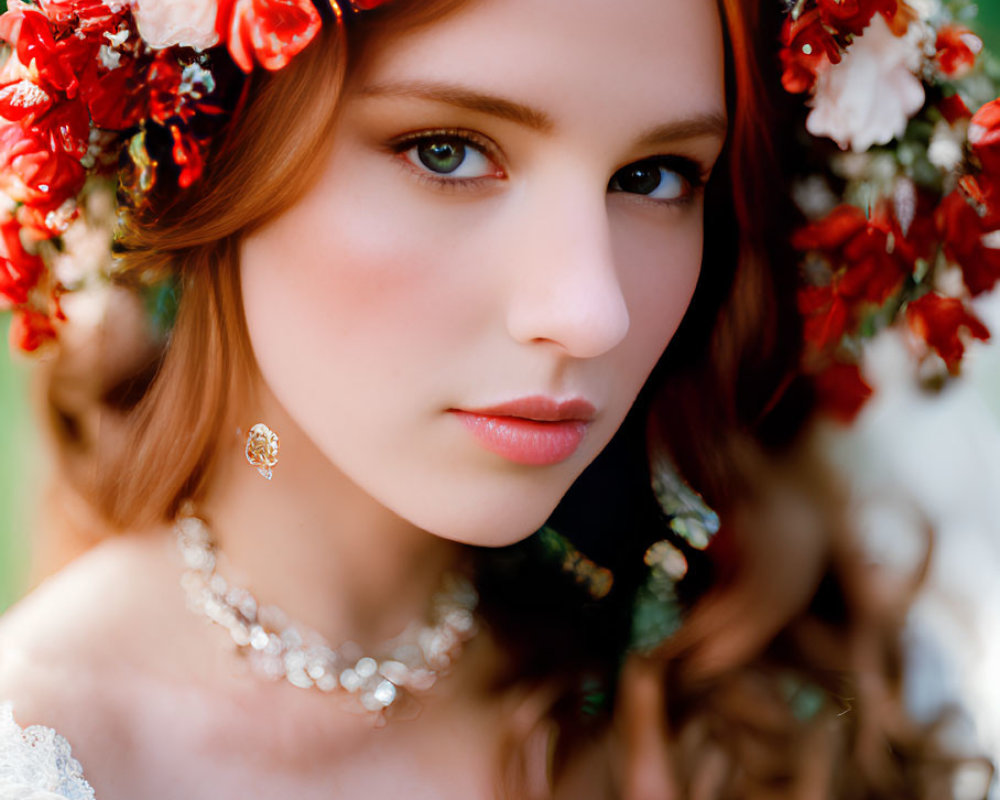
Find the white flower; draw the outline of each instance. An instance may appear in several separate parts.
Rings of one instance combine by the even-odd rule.
[[[203,50],[214,46],[218,41],[216,22],[218,7],[217,0],[132,0],[132,11],[141,37],[151,48],[160,49],[177,45]]]
[[[1000,250],[1000,230],[996,230],[983,235],[981,240],[984,247],[991,249]]]
[[[898,37],[892,33],[882,14],[877,14],[867,29],[851,44],[842,61],[820,73],[812,102],[813,108],[807,121],[807,129],[815,136],[827,136],[836,141],[841,148],[864,152],[874,145],[886,144],[904,133],[908,121],[925,103],[925,94],[922,82],[913,74],[921,66],[923,26],[913,22],[906,36]]]
[[[911,11],[915,12],[920,20],[927,21],[937,16],[941,11],[941,5],[940,0],[907,0],[907,5]]]
[[[98,54],[98,58],[105,69],[110,70],[116,69],[120,66],[121,54],[107,45],[101,45]]]
[[[893,201],[894,211],[904,237],[908,235],[911,227],[916,218],[918,199],[917,188],[913,181],[907,178],[900,178],[896,183],[893,194]]]
[[[837,205],[839,198],[832,190],[825,179],[817,175],[812,175],[805,179],[794,183],[792,187],[792,197],[797,207],[810,219],[819,219],[825,216]]]
[[[955,172],[965,159],[964,146],[967,124],[961,122],[954,128],[942,119],[936,126],[927,153],[929,161],[936,167],[947,172]]]
[[[968,142],[973,145],[978,145],[979,143],[986,134],[988,132],[986,128],[977,124],[970,124],[968,131]]]

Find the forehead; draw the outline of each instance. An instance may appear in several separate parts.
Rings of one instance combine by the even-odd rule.
[[[725,113],[723,38],[715,0],[472,0],[456,12],[430,26],[412,31],[380,48],[363,80],[374,83],[423,81],[465,84],[545,110],[556,120],[593,117],[596,108],[604,120],[632,125],[660,124],[678,116]]]

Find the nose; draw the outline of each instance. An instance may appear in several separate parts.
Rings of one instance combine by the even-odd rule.
[[[507,325],[510,336],[520,343],[550,344],[577,358],[592,358],[610,351],[625,338],[630,324],[628,307],[615,263],[605,193],[592,190],[567,192],[564,186],[556,202],[542,200],[536,204],[526,203],[512,250],[511,274],[515,277],[507,310]]]

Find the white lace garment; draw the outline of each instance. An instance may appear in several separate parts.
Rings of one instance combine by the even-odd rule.
[[[81,765],[72,757],[70,743],[52,729],[41,726],[31,726],[22,730],[14,720],[12,708],[9,703],[0,703],[0,800],[95,800],[95,793],[83,776]]]

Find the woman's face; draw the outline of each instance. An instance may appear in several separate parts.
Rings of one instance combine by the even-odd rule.
[[[385,45],[348,89],[330,153],[315,184],[289,211],[254,233],[242,247],[242,278],[247,323],[264,382],[294,421],[336,468],[383,506],[425,530],[459,541],[496,545],[513,542],[536,529],[619,427],[688,307],[699,274],[703,231],[702,187],[726,135],[722,38],[715,2],[695,0],[477,0],[430,27],[417,29]]]

